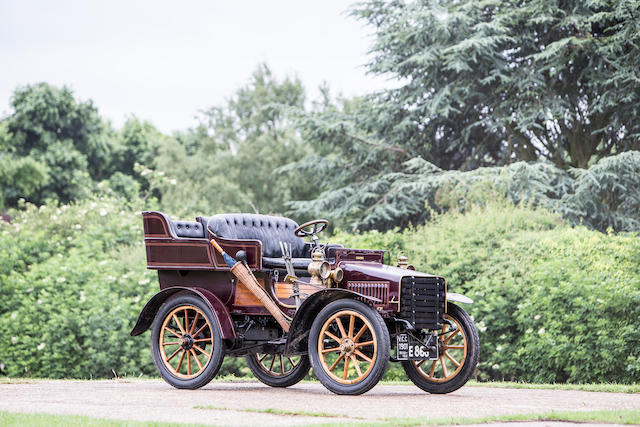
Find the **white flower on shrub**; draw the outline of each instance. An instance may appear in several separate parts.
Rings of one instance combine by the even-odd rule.
[[[538,314],[534,316],[535,321],[536,320],[539,320],[541,317],[542,316]]]
[[[84,291],[80,291],[79,302],[83,302],[86,301],[85,291],[84,293]]]
[[[64,277],[59,277],[57,280],[57,282],[62,283],[66,281],[66,278]]]
[[[481,332],[485,332],[487,329],[486,325],[485,325],[484,321],[481,321],[477,323],[478,330]]]
[[[11,315],[11,319],[14,320],[17,318],[18,314],[18,313],[14,311]]]
[[[42,350],[45,348],[45,343],[41,343],[37,346],[37,350],[41,351]]]
[[[145,285],[149,283],[150,283],[150,279],[148,278],[146,278],[141,280],[137,283],[140,285]]]
[[[81,224],[75,224],[73,228],[77,230],[81,230],[82,228]]]
[[[104,216],[107,215],[107,210],[103,208],[101,208],[99,212],[100,216]]]
[[[498,345],[496,348],[497,353],[498,352],[502,350],[502,346]]]
[[[14,336],[12,336],[11,341],[12,344],[16,344],[18,340],[18,338]]]
[[[38,299],[37,302],[38,305],[41,305],[42,304],[42,300],[40,299]]]
[[[538,331],[538,334],[542,335],[543,334],[546,332],[544,326],[542,329],[541,327]]]

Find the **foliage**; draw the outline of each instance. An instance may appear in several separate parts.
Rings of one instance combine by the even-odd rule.
[[[51,205],[35,206],[28,203],[22,211],[15,211],[12,223],[0,222],[0,329],[0,370],[5,375],[62,378],[95,378],[126,374],[153,374],[154,370],[147,339],[128,336],[143,303],[158,290],[153,272],[145,270],[145,259],[139,216],[134,214],[130,204],[118,199],[103,199],[58,207]]]
[[[569,166],[586,168],[592,161],[616,152],[640,148],[640,125],[636,120],[640,95],[637,89],[639,76],[640,1],[609,2],[572,0],[559,3],[552,0],[535,0],[524,3],[511,0],[497,0],[446,2],[435,0],[420,2],[376,1],[358,3],[351,13],[371,26],[375,34],[369,71],[397,79],[400,83],[398,88],[380,93],[374,100],[384,113],[364,119],[364,129],[371,128],[378,140],[385,140],[446,169],[510,162],[514,159],[528,161],[545,158],[562,168]]]
[[[541,206],[564,215],[572,224],[582,224],[603,231],[610,227],[617,231],[640,231],[640,151],[624,153],[604,159],[587,170],[576,169],[567,172],[547,162],[526,163],[520,162],[501,167],[480,168],[470,171],[444,171],[418,157],[405,163],[405,171],[383,175],[374,181],[357,182],[338,190],[326,190],[316,200],[291,202],[289,206],[292,214],[311,213],[317,217],[329,217],[345,227],[356,229],[382,229],[425,222],[434,214],[451,210],[464,211],[474,205],[482,205],[497,199],[507,200],[517,205]]]
[[[374,231],[357,235],[340,233],[331,240],[343,242],[352,247],[390,248],[392,260],[400,253],[405,253],[418,270],[436,273],[447,278],[448,291],[467,294],[475,303],[464,308],[470,311],[479,330],[481,351],[478,379],[505,380],[533,382],[608,382],[631,383],[640,381],[640,267],[637,261],[640,256],[640,243],[637,234],[610,235],[566,225],[556,216],[545,211],[499,203],[472,209],[464,214],[450,213],[440,217],[434,224],[382,233]],[[397,370],[389,373],[390,379],[401,375]]]
[[[169,211],[189,214],[193,216],[195,212],[205,214],[235,211],[267,213],[283,213],[285,201],[295,198],[308,198],[312,193],[304,174],[293,176],[274,172],[278,167],[307,154],[308,149],[276,105],[304,108],[305,93],[300,80],[287,78],[278,81],[266,65],[261,65],[254,72],[248,84],[241,88],[224,104],[207,109],[201,116],[202,123],[199,127],[188,132],[177,135],[178,144],[164,145],[156,160],[157,168],[181,185],[172,184],[161,186],[163,203]]]

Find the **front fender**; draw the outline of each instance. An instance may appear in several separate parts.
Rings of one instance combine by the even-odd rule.
[[[447,293],[446,295],[447,301],[450,301],[468,304],[474,303],[472,299],[461,294],[448,292]]]
[[[331,288],[315,292],[305,299],[296,313],[291,323],[285,348],[285,354],[306,353],[308,337],[313,321],[321,310],[330,303],[341,298],[362,299],[370,303],[380,303],[381,300],[352,291],[339,288]]]
[[[132,336],[140,335],[150,327],[159,309],[165,301],[178,292],[190,292],[201,298],[209,307],[215,316],[223,339],[231,339],[236,338],[235,328],[232,320],[226,308],[219,298],[209,291],[203,288],[181,287],[170,287],[159,292],[148,301],[142,310],[135,325],[130,334]]]

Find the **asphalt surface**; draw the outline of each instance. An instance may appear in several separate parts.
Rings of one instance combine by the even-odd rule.
[[[506,414],[542,413],[552,411],[575,411],[605,409],[640,409],[640,394],[605,393],[559,390],[507,389],[467,386],[449,395],[431,395],[409,385],[379,385],[363,396],[338,396],[329,392],[319,384],[304,383],[285,389],[270,388],[260,383],[233,383],[213,382],[201,389],[193,391],[175,389],[160,380],[66,381],[40,381],[0,384],[0,410],[25,413],[69,414],[121,420],[160,421],[176,423],[195,423],[230,426],[248,425],[265,426],[283,426],[348,421],[367,423],[394,417],[425,417],[436,419],[452,417],[477,417]],[[256,412],[270,409],[292,411],[300,414],[279,414]],[[324,416],[306,416],[305,411],[327,414]],[[539,425],[557,425],[566,426],[572,423],[535,423]],[[510,427],[522,425],[530,426],[534,423],[508,423]],[[195,406],[207,406],[213,409],[202,409]]]

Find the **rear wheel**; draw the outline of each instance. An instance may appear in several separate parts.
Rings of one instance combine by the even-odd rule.
[[[263,383],[273,387],[287,387],[295,384],[302,380],[308,372],[310,367],[309,357],[305,355],[288,357],[281,354],[263,354],[259,353],[246,356],[246,360],[249,367],[255,376]]]
[[[409,378],[420,388],[428,392],[438,394],[448,393],[457,390],[465,384],[474,372],[478,363],[479,355],[479,338],[473,322],[467,313],[461,308],[453,304],[448,304],[446,317],[455,327],[445,323],[439,334],[438,343],[439,359],[432,361],[428,360],[416,361],[403,361],[402,365]]]
[[[309,354],[315,375],[325,387],[336,394],[355,395],[364,393],[376,385],[385,372],[389,360],[390,346],[389,332],[379,313],[362,302],[350,299],[341,299],[331,303],[320,312],[313,323],[309,338]]]
[[[157,314],[152,327],[151,345],[153,360],[162,378],[174,387],[184,389],[194,389],[202,387],[211,381],[221,366],[224,354],[224,345],[219,330],[216,318],[206,303],[194,295],[182,294],[167,301],[160,309]]]

